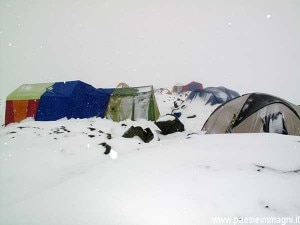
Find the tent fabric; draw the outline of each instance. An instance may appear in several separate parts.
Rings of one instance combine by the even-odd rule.
[[[120,121],[128,119],[134,120],[139,119],[156,120],[159,116],[159,112],[157,104],[155,99],[153,87],[151,86],[146,86],[144,87],[118,88],[113,91],[110,98],[106,113],[106,117],[115,121]]]
[[[15,122],[14,115],[13,101],[11,100],[7,101],[6,102],[5,118],[5,125],[7,125],[11,123]]]
[[[52,86],[54,83],[39,83],[37,84],[26,84],[22,85],[15,90],[7,96],[6,101],[5,121],[5,125],[8,125],[10,123],[19,122],[27,118],[27,117],[31,117],[35,118],[37,110],[39,104],[39,100],[42,94],[45,93],[46,89]]]
[[[39,83],[35,84],[24,84],[22,85],[10,94],[7,96],[6,100],[23,100],[36,99],[40,99],[41,95],[45,92],[47,88],[51,87],[54,83]]]
[[[37,113],[36,120],[41,121],[48,121],[57,120],[65,117],[69,119],[74,118],[104,117],[106,108],[109,101],[110,94],[110,90],[97,89],[92,86],[81,81],[70,81],[68,82],[57,82],[42,95]]]
[[[209,87],[205,88],[203,90],[199,89],[191,92],[187,98],[187,100],[193,101],[194,99],[199,97],[205,101],[205,104],[215,105],[218,104],[222,104],[231,100],[232,99],[240,96],[237,92],[224,87]]]
[[[272,133],[276,133],[294,135],[300,135],[300,107],[277,97],[266,94],[258,93],[250,93],[234,99],[220,106],[212,113],[203,126],[202,130],[209,134],[220,133],[259,133],[263,132]]]

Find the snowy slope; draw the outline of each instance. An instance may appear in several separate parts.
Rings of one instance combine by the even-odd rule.
[[[156,132],[158,128],[151,122],[143,120],[137,121],[125,121],[117,123],[104,119],[93,118],[81,120],[62,120],[54,122],[37,122],[28,120],[18,124],[13,124],[0,129],[0,224],[60,225],[79,224],[91,225],[95,224],[110,225],[120,224],[125,225],[167,225],[202,225],[213,224],[212,218],[219,216],[240,217],[285,217],[299,215],[300,209],[299,199],[300,179],[300,137],[271,134],[204,135],[199,132],[191,134],[191,131],[200,131],[200,119],[186,124],[186,132],[163,136]],[[120,137],[131,125],[151,128],[155,135],[154,140],[147,144],[142,142],[139,138],[128,139]],[[104,141],[113,147],[110,154],[104,155],[105,148],[101,145]],[[172,105],[166,104],[162,109],[167,112]],[[161,97],[162,101],[158,100],[159,105],[171,97]],[[203,107],[202,111],[207,113],[212,109]],[[193,121],[184,116],[181,121]]]

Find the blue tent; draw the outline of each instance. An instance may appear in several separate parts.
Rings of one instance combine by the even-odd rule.
[[[203,99],[206,103],[205,104],[215,105],[224,103],[232,99],[241,96],[235,91],[231,90],[224,87],[208,87],[201,90],[199,89],[191,92],[187,98],[187,100],[193,101],[195,98],[199,97]]]
[[[112,93],[113,89],[97,89],[92,86],[81,81],[71,81],[67,82],[59,82],[55,83],[52,87],[48,88],[46,92],[41,96],[37,114],[35,119],[38,121],[51,121],[60,119],[65,117],[69,119],[74,118],[104,117],[111,93]]]

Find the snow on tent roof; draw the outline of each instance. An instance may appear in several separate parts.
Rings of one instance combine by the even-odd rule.
[[[51,87],[54,83],[38,83],[36,84],[24,84],[22,85],[7,96],[7,100],[23,100],[36,99],[40,99],[41,95],[45,92],[47,88]]]

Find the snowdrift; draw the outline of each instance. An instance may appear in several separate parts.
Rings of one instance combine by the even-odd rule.
[[[0,129],[0,225],[15,224],[45,225],[92,224],[153,225],[206,225],[215,224],[215,219],[226,218],[236,219],[251,218],[296,218],[300,210],[299,200],[300,178],[300,136],[272,134],[222,134],[202,135],[201,128],[206,118],[187,118],[183,116],[180,120],[185,124],[185,131],[162,136],[158,131],[158,127],[152,122],[142,119],[135,121],[128,120],[119,122],[99,118],[63,120],[46,122],[39,122],[28,119],[19,124],[11,124]],[[125,138],[121,137],[130,126],[138,126],[151,129],[154,135],[152,142],[144,143],[139,137]],[[161,110],[167,112],[171,110],[174,96],[159,96],[157,100]],[[202,104],[199,108],[208,115],[212,107]],[[105,154],[104,142],[111,146],[110,154]]]

